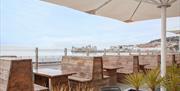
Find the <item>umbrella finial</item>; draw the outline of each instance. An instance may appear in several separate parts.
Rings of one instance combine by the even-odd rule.
[[[86,13],[91,14],[95,14],[96,13],[96,9],[92,9],[94,10],[85,11]]]

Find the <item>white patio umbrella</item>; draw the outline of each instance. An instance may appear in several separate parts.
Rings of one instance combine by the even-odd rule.
[[[175,17],[180,16],[180,0],[42,0],[45,1],[57,4],[71,8],[82,11],[88,13],[103,16],[112,18],[117,19],[121,21],[130,22],[142,20],[154,19],[161,18],[161,61],[161,76],[164,77],[166,73],[166,17]],[[161,91],[163,91],[166,89],[162,88],[161,87]],[[168,12],[165,11],[169,10],[168,11]]]

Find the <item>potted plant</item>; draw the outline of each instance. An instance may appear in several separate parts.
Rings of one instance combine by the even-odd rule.
[[[132,73],[134,74],[127,75],[125,78],[125,83],[127,83],[133,87],[136,89],[131,89],[128,91],[140,91],[139,88],[143,85],[144,75],[141,73]]]
[[[164,85],[167,89],[169,91],[180,91],[180,74],[177,72],[180,72],[180,69],[176,67],[178,66],[174,65],[168,68],[167,69],[167,73],[165,78],[166,78],[163,83],[164,83]]]
[[[159,87],[161,83],[162,83],[164,78],[161,78],[159,74],[160,72],[159,68],[155,69],[154,69],[146,72],[145,81],[145,82],[147,85],[151,90],[151,91],[155,91],[157,87]]]

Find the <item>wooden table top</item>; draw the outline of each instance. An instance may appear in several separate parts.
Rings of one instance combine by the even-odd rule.
[[[108,70],[112,70],[124,68],[124,67],[111,66],[104,66],[103,69]]]
[[[33,73],[37,75],[48,77],[53,77],[64,76],[68,76],[76,73],[74,72],[70,72],[59,70],[47,68],[43,68],[39,69],[33,69]]]

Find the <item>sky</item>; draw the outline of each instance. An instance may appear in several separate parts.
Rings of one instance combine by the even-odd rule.
[[[0,46],[10,46],[29,47],[52,48],[70,48],[73,46],[78,47],[88,45],[90,44],[98,47],[99,48],[103,48],[108,47],[112,45],[117,45],[134,44],[145,43],[151,41],[151,40],[160,38],[160,31],[161,27],[159,19],[153,20],[144,21],[132,23],[125,23],[117,20],[99,16],[91,15],[75,10],[61,6],[38,0],[0,0]],[[175,18],[169,18],[167,24],[167,28],[171,30],[174,29],[180,29],[180,16]],[[167,36],[173,36],[175,35],[167,32]]]

